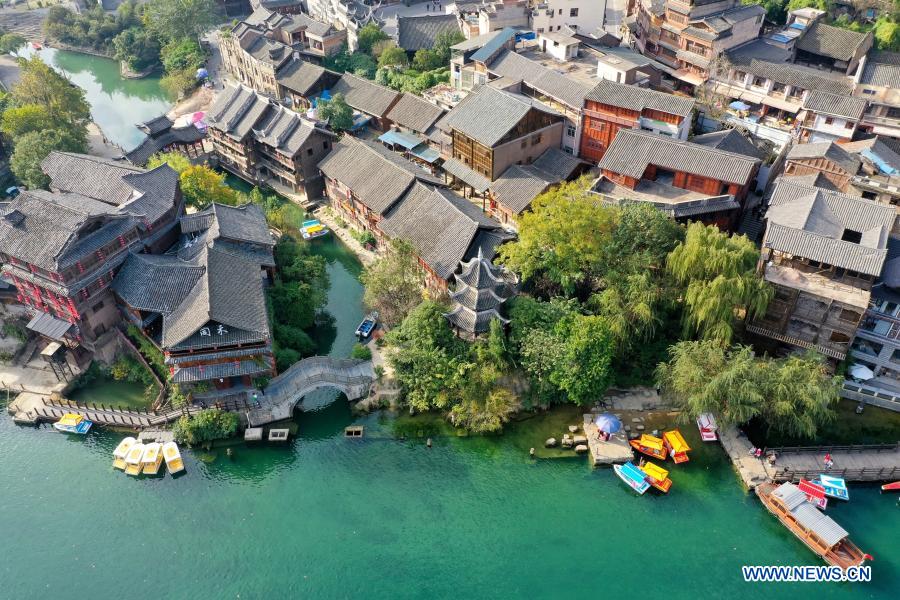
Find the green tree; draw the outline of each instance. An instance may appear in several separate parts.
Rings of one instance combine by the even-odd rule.
[[[571,295],[589,284],[591,277],[604,262],[609,239],[617,224],[618,210],[602,205],[599,198],[589,193],[590,181],[585,177],[575,182],[565,183],[540,195],[532,202],[531,211],[525,212],[519,219],[519,236],[517,241],[502,245],[499,250],[500,261],[512,270],[520,274],[524,280],[530,280],[540,292],[550,295],[561,292]]]
[[[319,118],[327,121],[332,129],[339,132],[349,130],[353,125],[353,113],[352,109],[346,102],[342,94],[336,93],[331,100],[325,101],[319,100],[317,109]]]
[[[131,27],[118,34],[113,40],[114,56],[117,60],[124,61],[133,71],[143,71],[159,63],[160,55],[160,48],[158,40],[152,33],[138,27]]]
[[[206,58],[204,51],[196,40],[192,39],[177,39],[168,43],[162,48],[160,56],[165,70],[172,73],[185,70],[194,71],[203,65]]]
[[[82,153],[86,152],[87,148],[83,140],[72,136],[66,130],[51,130],[32,131],[18,137],[15,142],[15,147],[10,159],[10,167],[14,175],[23,183],[31,189],[45,188],[49,183],[49,179],[40,168],[41,163],[53,150]]]
[[[355,343],[351,351],[351,358],[355,359],[366,360],[371,360],[372,354],[371,350],[367,346],[360,343]]]
[[[162,152],[154,155],[149,159],[147,169],[154,169],[163,164],[167,164],[180,175],[190,167],[192,166],[190,160],[183,154],[176,152]]]
[[[188,39],[197,40],[222,20],[215,0],[151,0],[144,5],[144,20],[147,27],[157,35],[159,39],[167,41]]]
[[[583,405],[600,400],[612,381],[611,365],[615,350],[615,342],[608,324],[601,316],[577,316],[564,320],[557,328],[557,332],[565,341],[562,359],[551,374],[550,381],[565,392],[570,402]]]
[[[686,333],[697,332],[701,338],[715,340],[723,345],[729,345],[732,339],[737,315],[753,317],[763,314],[774,292],[769,285],[755,274],[755,267],[759,257],[757,247],[744,236],[729,236],[713,226],[695,222],[689,225],[685,240],[670,253],[668,259],[668,270],[677,282],[686,287],[684,296]]]
[[[419,71],[428,71],[440,68],[443,64],[441,57],[437,51],[432,49],[423,48],[416,51],[412,64],[413,68]]]
[[[790,12],[804,8],[813,8],[830,13],[832,8],[832,3],[828,0],[788,0],[785,8],[786,12]]]
[[[0,53],[7,54],[16,52],[24,46],[28,41],[21,35],[13,33],[11,33],[0,35]]]
[[[175,438],[180,444],[196,445],[211,441],[230,437],[236,433],[239,422],[237,414],[216,409],[202,410],[194,416],[182,416],[174,423],[173,430]]]
[[[435,39],[434,50],[437,54],[439,59],[439,66],[448,68],[451,55],[451,46],[458,44],[465,41],[465,37],[459,30],[453,31],[446,31],[438,34]]]
[[[377,64],[379,68],[385,68],[404,69],[409,66],[409,60],[405,50],[395,45],[384,50],[379,57]]]
[[[240,200],[239,194],[225,182],[225,176],[203,165],[191,165],[182,171],[179,177],[181,190],[187,205],[199,209],[205,208],[213,202],[230,205],[237,205]]]
[[[197,86],[198,82],[194,69],[182,69],[176,71],[168,72],[161,78],[160,83],[161,87],[171,96],[175,98],[181,98]]]
[[[75,127],[85,127],[90,120],[90,108],[85,98],[85,92],[42,61],[39,56],[19,60],[20,70],[20,79],[12,88],[10,102],[12,106],[38,105],[45,107],[55,124],[66,122]]]
[[[784,24],[786,21],[786,0],[742,0],[742,4],[747,5],[761,5],[766,11],[766,19],[777,24]]]
[[[358,52],[369,54],[372,52],[373,48],[377,42],[384,41],[390,39],[388,35],[383,32],[377,24],[370,22],[363,26],[357,33],[357,38]]]
[[[889,16],[885,15],[878,18],[874,26],[874,34],[876,46],[881,50],[900,51],[900,25],[894,16]]]
[[[20,136],[28,132],[45,130],[48,126],[55,126],[54,120],[46,106],[29,104],[5,109],[0,120],[0,129],[7,136],[14,141]]]
[[[390,252],[364,270],[361,279],[365,287],[363,301],[368,308],[378,311],[381,320],[390,327],[398,325],[423,299],[422,278],[414,250],[408,242],[399,239],[392,241]]]
[[[713,340],[679,342],[670,348],[671,360],[658,366],[657,378],[666,395],[672,398],[685,420],[692,420],[705,411],[714,413],[721,424],[743,424],[754,418],[760,418],[769,429],[794,436],[813,438],[820,426],[834,418],[833,407],[839,398],[841,378],[831,375],[826,359],[812,351],[802,356],[793,355],[785,359],[756,358],[749,347],[739,346],[728,349]]]

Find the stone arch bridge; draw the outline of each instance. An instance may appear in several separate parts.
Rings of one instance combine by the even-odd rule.
[[[250,427],[255,427],[276,421],[288,419],[292,416],[295,406],[309,393],[322,388],[336,388],[353,401],[365,398],[374,379],[374,374],[371,361],[348,359],[337,359],[329,357],[318,356],[304,359],[296,363],[284,372],[271,380],[258,399],[260,405],[248,411],[248,419]]]

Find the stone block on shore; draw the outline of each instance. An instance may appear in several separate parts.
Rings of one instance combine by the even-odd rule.
[[[578,445],[587,443],[587,437],[584,435],[575,435],[573,439],[574,443],[574,444]]]
[[[549,448],[556,447],[558,444],[557,438],[548,438],[545,442],[545,447]]]
[[[588,452],[589,448],[586,444],[580,444],[575,447],[575,452],[579,454],[582,454]]]

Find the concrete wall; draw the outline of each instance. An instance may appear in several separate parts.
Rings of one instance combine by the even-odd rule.
[[[550,148],[560,148],[563,134],[564,122],[558,122],[532,133],[525,137],[528,142],[527,147],[523,149],[521,145],[523,138],[519,138],[505,144],[493,148],[493,173],[491,179],[495,180],[510,166],[517,163],[529,164],[535,160],[546,150]],[[532,140],[540,134],[540,142],[532,146]]]

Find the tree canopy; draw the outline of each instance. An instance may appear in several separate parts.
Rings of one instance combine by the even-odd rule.
[[[367,54],[372,53],[375,45],[379,42],[391,39],[375,22],[369,22],[357,31],[357,52]]]
[[[151,0],[144,5],[144,19],[148,28],[156,34],[159,39],[167,42],[185,40],[197,40],[217,24],[223,20],[220,14],[215,0]]]
[[[366,267],[361,277],[365,289],[363,301],[367,307],[378,311],[381,320],[389,327],[397,326],[422,300],[422,276],[412,247],[408,242],[398,239],[391,242],[390,251],[370,266]]]
[[[353,126],[353,112],[341,93],[337,93],[329,100],[325,101],[320,99],[317,108],[319,118],[328,122],[330,127],[335,131],[340,132],[348,130]]]
[[[187,205],[199,209],[205,208],[212,202],[230,205],[236,205],[240,203],[241,197],[239,193],[225,182],[225,176],[203,165],[191,165],[184,169],[179,176],[182,194]]]

